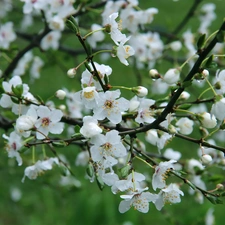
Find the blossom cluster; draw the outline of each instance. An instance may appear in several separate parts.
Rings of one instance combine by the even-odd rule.
[[[75,64],[73,68],[68,67],[64,72],[71,79],[76,79],[79,72],[80,89],[75,91],[70,90],[66,87],[61,87],[52,95],[65,103],[60,105],[51,101],[45,101],[30,92],[30,87],[22,79],[28,72],[32,80],[42,78],[40,69],[45,67],[45,59],[29,50],[23,54],[11,70],[12,77],[5,76],[2,82],[0,105],[5,111],[10,111],[12,120],[10,134],[4,134],[5,148],[10,158],[15,158],[20,167],[23,163],[23,150],[31,146],[38,149],[40,145],[49,147],[57,157],[47,157],[44,153],[44,159],[32,160],[33,164],[26,167],[24,172],[23,183],[25,178],[34,179],[56,166],[65,166],[54,148],[58,146],[66,148],[73,144],[81,145],[81,150],[76,159],[76,165],[86,166],[88,178],[92,181],[96,181],[101,189],[106,185],[110,187],[113,194],[120,194],[122,200],[119,205],[119,212],[124,213],[132,207],[143,213],[149,212],[149,202],[155,205],[156,209],[160,210],[167,204],[179,203],[184,195],[180,179],[196,189],[188,191],[191,195],[195,194],[199,202],[204,201],[199,192],[208,196],[207,187],[201,176],[209,166],[218,165],[224,169],[225,165],[224,155],[225,149],[217,146],[223,139],[223,134],[225,119],[225,70],[209,71],[204,63],[212,58],[203,58],[201,66],[193,74],[185,75],[188,69],[193,67],[197,59],[201,59],[201,53],[207,45],[200,49],[196,49],[193,33],[189,30],[184,31],[182,40],[171,41],[165,45],[158,32],[144,32],[144,27],[151,24],[159,10],[153,7],[142,11],[138,6],[138,0],[120,1],[106,1],[101,14],[101,24],[92,24],[87,28],[79,26],[79,21],[87,9],[78,7],[75,0],[55,0],[51,1],[37,0],[21,0],[23,4],[23,13],[27,16],[24,20],[27,24],[32,23],[32,17],[41,16],[44,24],[48,28],[39,42],[35,42],[43,53],[53,50],[58,51],[62,50],[61,39],[65,31],[70,32],[69,28],[75,32],[80,45],[87,55],[79,65]],[[111,78],[114,74],[113,64],[106,63],[108,56],[104,57],[106,52],[119,59],[116,63],[131,66],[147,74],[146,85],[126,86],[114,85]],[[200,145],[196,150],[195,158],[186,159],[185,163],[181,162],[182,145],[178,151],[172,148],[167,148],[167,144],[174,143],[178,137]],[[6,22],[0,28],[0,47],[7,52],[17,40],[16,31],[12,22]],[[157,64],[167,51],[174,53],[184,53],[188,59],[179,66],[174,63],[164,71],[157,68]],[[200,22],[199,31],[207,33],[210,25],[215,17],[213,4],[207,4],[201,8],[205,15],[199,17]],[[136,165],[136,161],[148,166],[148,176]],[[224,43],[211,50],[215,53],[223,54]],[[188,183],[186,178],[182,177],[182,169],[189,172]],[[209,89],[212,93],[209,99],[202,97]],[[104,60],[104,65],[100,60],[96,55],[101,55]],[[126,90],[132,97],[123,97]],[[131,75],[121,73],[126,79]],[[36,34],[39,38],[43,31]],[[193,94],[191,87],[197,90]],[[208,138],[214,135],[214,140]],[[81,70],[84,64],[86,69]],[[156,148],[157,153],[152,154]],[[138,137],[143,132],[144,136]],[[204,44],[210,40],[204,40]]]

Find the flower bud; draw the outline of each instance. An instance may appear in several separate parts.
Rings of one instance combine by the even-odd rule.
[[[65,111],[66,110],[66,106],[63,104],[61,105],[59,105],[59,109],[62,111]]]
[[[66,92],[62,90],[57,90],[59,91],[56,91],[55,95],[58,99],[63,100],[65,98],[66,94]]]
[[[211,113],[204,112],[196,115],[200,122],[201,122],[202,126],[204,126],[206,128],[213,128],[217,125],[217,121],[214,115],[209,114]]]
[[[224,190],[224,185],[222,184],[217,184],[216,187],[217,190]]]
[[[139,97],[145,97],[148,93],[148,89],[142,86],[136,86],[138,87],[134,87],[132,88],[132,92],[133,92]]]
[[[179,99],[182,100],[187,100],[190,96],[190,94],[188,92],[184,91],[183,91],[180,96]]]
[[[165,74],[163,80],[168,84],[175,84],[180,78],[180,71],[177,69],[169,69]]]
[[[150,71],[149,69],[149,75],[152,77],[150,78],[156,79],[160,78],[160,75],[156,69],[151,69]]]
[[[202,75],[205,77],[207,77],[209,75],[209,71],[205,69],[202,71]]]
[[[73,78],[76,74],[76,68],[71,68],[73,69],[70,69],[67,71],[67,75],[71,78]]]
[[[170,48],[174,51],[179,51],[182,47],[182,45],[180,41],[173,41],[175,42],[171,42],[169,46],[170,46]]]
[[[211,156],[207,154],[203,154],[201,158],[202,163],[205,165],[209,165],[212,161],[212,157]]]

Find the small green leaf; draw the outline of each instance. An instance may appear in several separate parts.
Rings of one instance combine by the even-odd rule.
[[[178,109],[182,109],[187,110],[192,106],[194,105],[191,104],[181,104],[183,105],[179,105]]]
[[[197,47],[198,49],[202,49],[204,47],[206,36],[206,34],[204,34],[200,36],[197,42]]]
[[[67,27],[76,33],[79,33],[79,28],[77,23],[73,16],[70,16],[66,21],[66,23]]]
[[[106,75],[104,75],[104,79],[105,85],[108,85],[109,81],[108,76]]]
[[[211,55],[207,60],[205,63],[204,67],[209,68],[212,62],[213,62],[214,56],[215,55]]]
[[[20,85],[12,86],[12,91],[15,95],[16,97],[21,98],[23,93],[23,85],[22,84],[18,84]]]
[[[75,125],[74,129],[75,133],[80,133],[80,126],[79,125]]]
[[[105,184],[104,183],[101,177],[97,174],[96,175],[96,179],[98,186],[100,189],[101,190],[103,190]]]
[[[60,148],[65,147],[67,146],[67,143],[63,141],[59,141],[61,142],[52,142],[52,145],[55,147],[62,147]]]
[[[129,174],[132,167],[130,164],[128,164],[126,165],[120,169],[121,177],[122,178],[126,178]]]
[[[2,77],[0,80],[0,94],[5,93],[5,91],[2,85],[2,84],[4,80]]]
[[[218,198],[219,197],[209,195],[205,195],[205,196],[211,203],[216,205],[217,204],[223,204],[223,201]]]
[[[91,162],[90,163],[89,161],[88,166],[86,170],[87,174],[91,177],[93,177],[94,173],[94,168]]]
[[[221,29],[221,31],[217,33],[216,37],[218,42],[221,43],[225,42],[224,41],[224,33]]]
[[[16,97],[12,96],[11,97],[12,102],[16,104],[20,104],[20,100]]]

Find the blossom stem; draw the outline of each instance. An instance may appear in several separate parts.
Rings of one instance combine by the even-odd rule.
[[[178,109],[174,109],[175,112],[182,112],[190,114],[194,116],[195,116],[195,113],[192,112],[187,110],[176,108]]]
[[[132,91],[132,88],[127,87],[123,86],[112,86],[109,88],[114,88],[115,89],[120,88],[118,89],[123,89],[127,90]]]
[[[198,98],[199,99],[207,92],[210,90],[212,90],[210,87],[208,88],[201,93]]]
[[[102,29],[94,30],[92,31],[87,34],[82,38],[85,39],[89,36],[96,32],[100,31],[104,31],[106,29],[104,28],[100,28]]]
[[[155,168],[151,165],[145,160],[138,156],[135,156],[135,158],[136,158],[148,165],[149,167],[153,168]]]
[[[32,163],[35,164],[35,146],[33,146],[32,149]]]
[[[44,159],[48,157],[46,157],[45,145],[42,145],[42,150]]]
[[[215,97],[216,95],[217,97],[217,94],[212,85],[209,81],[206,76],[202,75],[204,76],[204,78],[213,92]]]

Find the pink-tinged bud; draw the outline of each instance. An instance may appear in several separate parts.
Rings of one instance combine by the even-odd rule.
[[[148,93],[148,89],[142,86],[136,86],[138,87],[134,87],[132,88],[132,92],[133,92],[139,97],[145,97]]]
[[[212,157],[211,156],[207,154],[203,154],[201,158],[201,160],[204,166],[205,165],[209,165],[212,161]]]
[[[66,94],[66,92],[62,90],[57,90],[59,91],[56,91],[55,95],[58,99],[63,100],[65,98]]]
[[[67,72],[67,75],[71,78],[73,78],[76,74],[77,71],[76,68],[71,68],[73,69],[69,69]]]

